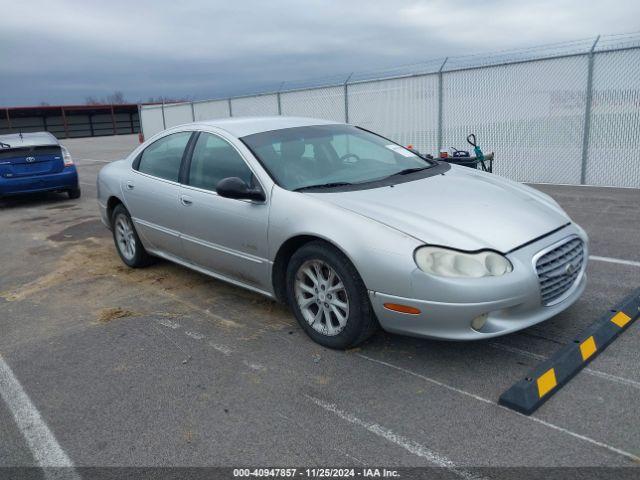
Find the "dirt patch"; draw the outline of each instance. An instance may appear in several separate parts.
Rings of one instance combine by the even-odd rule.
[[[219,283],[203,275],[164,261],[143,269],[132,269],[122,264],[110,238],[98,238],[89,237],[79,242],[57,243],[65,246],[64,253],[50,270],[31,282],[12,289],[0,292],[0,297],[10,302],[16,302],[34,299],[39,302],[59,302],[59,292],[61,287],[80,293],[74,297],[74,305],[83,306],[89,311],[94,311],[98,308],[107,307],[105,300],[114,295],[118,297],[129,296],[134,292],[140,294],[147,289],[151,292],[172,300],[187,309],[199,311],[217,324],[226,328],[237,328],[242,325],[234,321],[215,314],[220,307],[217,303],[211,310],[201,306],[197,300],[188,298],[195,296],[210,299],[221,291],[235,290],[236,288]]]
[[[140,302],[134,301],[139,295],[148,299],[164,299],[146,308],[147,314],[154,310],[154,316],[167,311],[177,315],[183,315],[187,312],[196,312],[198,317],[226,329],[235,330],[243,340],[254,340],[275,331],[291,330],[296,323],[294,318],[286,308],[256,294],[216,280],[202,274],[162,260],[146,268],[132,269],[123,264],[117,253],[110,236],[81,238],[90,234],[92,228],[99,228],[108,233],[97,221],[83,222],[70,227],[66,234],[76,236],[77,241],[53,241],[48,244],[57,251],[56,263],[39,266],[37,256],[26,257],[33,268],[42,273],[35,280],[0,291],[0,297],[10,302],[26,301],[49,305],[64,310],[69,297],[59,295],[62,288],[67,295],[73,295],[73,309],[79,312],[92,312],[90,321],[100,324],[96,319],[100,314],[100,310],[116,306],[137,309]],[[28,253],[34,255],[44,255],[38,248]]]
[[[134,316],[138,316],[139,314],[130,310],[120,308],[116,307],[117,308],[106,308],[101,310],[98,314],[97,320],[101,323],[108,323],[116,319],[124,318]]]

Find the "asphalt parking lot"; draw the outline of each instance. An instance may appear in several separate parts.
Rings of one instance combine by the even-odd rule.
[[[109,231],[100,224],[95,197],[95,175],[106,162],[123,157],[138,144],[135,135],[65,141],[79,167],[83,196],[78,200],[68,200],[65,195],[39,195],[0,201],[0,326],[0,353],[23,392],[0,403],[0,466],[34,466],[44,454],[33,429],[24,429],[24,417],[43,420],[56,442],[49,447],[76,466],[304,466],[440,466],[454,471],[475,466],[640,466],[640,321],[634,324],[589,366],[529,418],[497,405],[500,394],[640,284],[640,190],[540,185],[536,187],[552,195],[590,235],[593,260],[589,263],[587,292],[570,310],[542,324],[510,336],[484,342],[456,343],[415,339],[380,333],[364,346],[345,352],[324,349],[307,338],[286,308],[258,295],[163,261],[145,269],[129,270],[117,256]],[[30,406],[19,403],[28,396]]]

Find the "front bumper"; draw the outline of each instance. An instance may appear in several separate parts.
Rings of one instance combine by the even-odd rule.
[[[412,274],[412,295],[408,298],[372,291],[368,291],[373,309],[383,329],[390,332],[413,336],[453,340],[475,340],[503,335],[526,328],[555,316],[570,306],[580,297],[586,285],[585,269],[588,258],[588,248],[586,235],[578,226],[570,225],[562,230],[506,255],[514,266],[514,271],[500,278],[490,277],[479,279],[441,279],[434,285],[434,278],[417,269]],[[534,255],[549,246],[571,235],[578,235],[584,242],[584,259],[585,267],[566,297],[560,302],[551,306],[543,306],[540,293],[539,281],[533,262]],[[385,308],[386,303],[399,304],[417,308],[420,314],[399,313]],[[487,314],[486,323],[478,331],[471,327],[472,319]]]
[[[0,196],[5,196],[48,191],[57,191],[78,188],[78,176],[77,171],[74,166],[66,167],[59,173],[40,175],[27,177],[5,178],[0,177]]]

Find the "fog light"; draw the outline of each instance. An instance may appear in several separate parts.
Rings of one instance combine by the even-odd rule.
[[[474,330],[479,331],[483,328],[488,318],[488,313],[484,313],[474,318],[471,323],[471,326]]]

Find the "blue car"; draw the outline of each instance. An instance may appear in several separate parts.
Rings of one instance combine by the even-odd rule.
[[[55,136],[48,132],[35,132],[0,135],[0,197],[26,193],[50,191],[66,192],[71,199],[79,198],[81,194],[76,168],[69,152],[65,147],[61,145]]]

